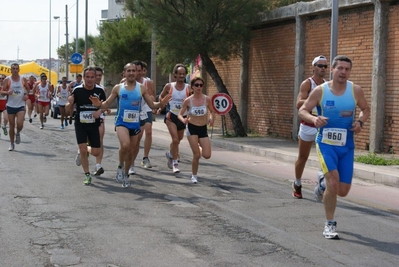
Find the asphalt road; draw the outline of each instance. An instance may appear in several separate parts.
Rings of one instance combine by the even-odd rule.
[[[31,125],[26,121],[21,142],[12,153],[8,151],[9,140],[2,134],[0,145],[0,266],[300,266],[396,266],[399,261],[399,215],[365,203],[360,204],[340,199],[336,214],[341,240],[327,240],[323,238],[324,214],[322,204],[314,201],[312,197],[312,183],[305,187],[303,200],[292,199],[286,175],[292,166],[285,163],[261,157],[214,148],[211,160],[201,160],[199,172],[199,182],[196,186],[190,183],[190,164],[191,152],[185,138],[180,147],[180,173],[175,175],[167,168],[164,154],[170,143],[170,137],[163,131],[154,130],[153,147],[150,153],[150,158],[154,167],[150,170],[139,167],[140,161],[136,160],[136,175],[131,176],[132,188],[125,189],[114,180],[117,163],[118,143],[113,127],[113,118],[109,115],[106,119],[105,152],[103,164],[106,171],[101,177],[93,178],[92,186],[83,186],[83,168],[75,166],[74,159],[77,148],[73,126],[69,126],[64,130],[59,130],[59,120],[49,118],[44,129],[40,130],[37,118]],[[94,169],[94,158],[90,157],[91,169]],[[306,175],[313,171],[306,169]]]

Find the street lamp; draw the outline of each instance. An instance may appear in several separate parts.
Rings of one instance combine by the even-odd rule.
[[[58,79],[61,79],[59,78],[60,72],[60,62],[58,54],[58,51],[60,47],[60,16],[54,16],[53,18],[56,20],[58,20],[58,40],[57,57],[57,66],[58,72],[57,70]]]

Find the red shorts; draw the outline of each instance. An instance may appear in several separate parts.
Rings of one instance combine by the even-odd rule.
[[[6,110],[6,106],[7,100],[0,100],[0,111],[2,111]]]
[[[45,107],[49,106],[50,102],[46,102],[38,101],[38,105],[40,105],[44,107]]]
[[[35,95],[31,94],[33,95],[28,95],[28,97],[32,104],[34,104],[36,99],[35,100]]]

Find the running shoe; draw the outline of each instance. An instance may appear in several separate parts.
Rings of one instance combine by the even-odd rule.
[[[68,121],[69,120],[65,119],[65,126],[68,126]]]
[[[316,186],[314,190],[314,196],[316,201],[322,202],[323,198],[324,190],[325,192],[325,187],[322,186],[322,182],[324,179],[324,174],[320,171],[318,171],[318,175],[317,179],[318,181]]]
[[[141,163],[141,165],[145,168],[152,168],[152,166],[148,157],[147,157],[143,159]]]
[[[327,239],[339,239],[339,235],[336,231],[337,227],[337,225],[336,221],[332,221],[334,222],[330,222],[326,223],[323,233],[323,236]]]
[[[80,151],[78,148],[77,153],[77,154],[75,158],[75,162],[77,166],[80,166],[81,164],[81,160]]]
[[[43,129],[44,127],[43,123],[40,127],[40,129]]]
[[[70,117],[69,120],[69,124],[72,125],[72,117]]]
[[[94,173],[95,176],[98,176],[104,173],[104,170],[100,165],[99,169],[96,165],[96,171]]]
[[[180,171],[178,167],[178,164],[174,164],[173,167],[173,173],[179,173]]]
[[[32,123],[32,119],[30,118],[29,117],[29,122]]]
[[[167,159],[167,165],[169,169],[172,169],[173,167],[173,161],[171,157],[170,156],[169,152],[166,152],[165,155]]]
[[[62,125],[61,124],[60,129],[64,129],[64,125]]]
[[[125,181],[124,180],[123,168],[119,166],[118,165],[116,177],[116,181],[121,182]]]
[[[34,118],[38,117],[37,116],[37,114],[34,114]]]
[[[293,193],[292,191],[292,196],[295,198],[302,199],[302,195],[301,190],[302,186],[298,186],[295,184],[295,180],[292,185]]]
[[[194,176],[191,177],[191,182],[194,184],[196,184],[198,181],[196,177]]]
[[[4,126],[2,127],[4,135],[7,136],[8,134],[7,128]]]
[[[85,178],[83,182],[84,185],[90,185],[91,183],[91,175],[89,174],[85,174]]]
[[[134,166],[132,164],[131,167],[130,166],[128,174],[131,175],[135,174]]]
[[[44,116],[43,121],[45,124],[47,122],[47,118],[48,117]]]
[[[124,175],[123,177],[122,186],[123,188],[127,188],[130,187],[129,175]]]
[[[20,133],[16,133],[16,137],[15,142],[16,144],[20,144],[21,140]]]
[[[15,147],[14,148],[14,143],[11,143],[9,147],[9,151],[13,151]]]

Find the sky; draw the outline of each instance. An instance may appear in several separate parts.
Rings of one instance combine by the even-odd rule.
[[[85,26],[86,0],[1,0],[0,13],[0,29],[2,40],[0,47],[0,60],[32,60],[49,58],[51,50],[51,58],[57,58],[56,51],[58,47],[58,39],[60,47],[66,43],[66,4],[68,7],[68,22],[69,42],[73,42],[76,37],[76,10],[78,1],[78,38],[84,38],[85,34]],[[108,10],[108,0],[88,0],[88,34],[95,36],[99,34],[97,27],[101,18],[101,10]],[[49,40],[50,34],[50,14],[51,16],[51,49]],[[56,20],[52,17],[54,17],[59,15],[60,19]],[[50,2],[51,4],[51,15],[50,12]]]

